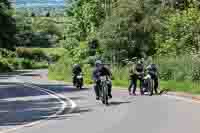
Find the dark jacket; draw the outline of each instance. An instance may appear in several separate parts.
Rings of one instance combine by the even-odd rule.
[[[111,77],[112,75],[109,69],[103,66],[104,67],[99,68],[95,68],[93,72],[93,80],[99,80],[100,78],[100,76],[107,76]]]
[[[74,75],[77,75],[81,73],[82,71],[81,67],[78,65],[75,66],[75,68],[74,66],[72,71]]]
[[[141,72],[139,73],[144,72],[144,65],[139,63],[137,64],[136,65],[135,69],[136,71],[137,72]]]

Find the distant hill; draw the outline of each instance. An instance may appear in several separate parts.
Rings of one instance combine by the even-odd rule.
[[[16,6],[16,8],[27,8],[42,7],[64,7],[65,5],[65,0],[16,0],[15,4]]]

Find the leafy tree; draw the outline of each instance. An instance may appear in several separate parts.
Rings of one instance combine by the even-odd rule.
[[[1,28],[0,33],[0,47],[3,48],[12,49],[15,45],[15,36],[16,32],[15,19],[13,17],[13,11],[10,4],[8,0],[1,0],[0,3],[0,30]]]
[[[50,12],[47,12],[46,15],[46,17],[50,17],[51,16]]]
[[[200,23],[200,19],[199,10],[196,8],[188,8],[187,10],[179,11],[174,12],[174,13],[167,16],[166,15],[166,20],[164,26],[163,24],[164,30],[163,30],[157,34],[156,33],[156,38],[158,53],[161,54],[169,54],[178,55],[187,53],[198,53],[200,49],[200,40],[199,42],[200,34],[200,26],[199,28]]]
[[[75,37],[79,40],[85,40],[88,36],[91,33],[96,31],[98,27],[102,24],[102,20],[103,20],[105,16],[104,9],[103,9],[101,1],[93,0],[78,0],[74,2],[72,6],[68,11],[67,9],[67,13],[69,17],[70,20],[71,18],[74,24],[70,23],[70,25],[68,29],[69,30],[71,31],[78,28],[80,30],[76,31],[76,30],[72,33],[73,35],[75,31],[77,36]]]
[[[36,15],[33,11],[31,14],[31,17],[35,17]]]
[[[18,30],[17,35],[18,45],[21,46],[33,46],[48,47],[55,46],[62,37],[62,31],[60,26],[53,21],[40,18],[36,17],[26,17],[19,15],[16,16],[17,24],[17,28]]]
[[[153,54],[155,50],[154,33],[159,30],[159,15],[156,14],[158,11],[161,3],[156,1],[157,0],[144,0],[146,1],[140,0],[119,0],[118,2],[118,6],[114,8],[111,15],[109,19],[106,20],[98,35],[101,42],[102,46],[105,51],[104,53],[106,57],[111,57],[114,62],[118,62],[119,63],[124,59],[131,58],[136,56],[138,57],[142,57],[146,55],[147,54]]]

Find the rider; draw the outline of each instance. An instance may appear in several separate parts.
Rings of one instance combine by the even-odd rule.
[[[141,95],[143,95],[143,91],[141,86],[143,81],[142,79],[144,72],[144,60],[143,58],[136,63],[138,64],[133,64],[132,68],[130,72],[130,78],[131,82],[129,87],[128,89],[130,96],[131,94],[131,89],[134,85],[133,91],[133,95],[137,95],[135,93],[137,85],[137,80],[141,81],[140,82],[140,91]]]
[[[95,63],[95,68],[93,72],[93,79],[95,83],[94,88],[96,95],[96,100],[99,100],[100,94],[99,95],[100,91],[99,93],[101,81],[100,80],[100,76],[106,76],[111,77],[112,75],[109,69],[103,65],[101,60],[97,60]],[[111,91],[112,87],[112,85],[111,81],[108,85],[108,95],[111,99],[112,97]]]
[[[73,67],[72,71],[73,73],[73,84],[75,85],[77,75],[79,75],[82,71],[81,66],[78,64],[74,64]]]

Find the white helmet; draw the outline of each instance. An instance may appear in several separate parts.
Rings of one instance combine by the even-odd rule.
[[[95,63],[96,66],[101,65],[102,65],[102,61],[101,60],[97,60]]]

